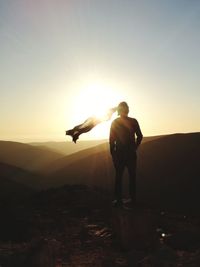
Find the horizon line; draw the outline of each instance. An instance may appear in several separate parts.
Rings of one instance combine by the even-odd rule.
[[[27,143],[47,143],[52,142],[56,143],[61,142],[73,143],[72,140],[67,140],[63,138],[61,139],[53,139],[35,138],[37,139],[32,138],[28,138],[24,137],[26,138],[0,138],[0,141],[10,142]],[[144,138],[151,137],[155,137],[179,134],[185,134],[200,133],[200,131],[195,131],[193,132],[178,132],[162,134],[149,135],[145,135],[143,136]],[[104,141],[108,141],[108,138],[104,138],[100,139],[101,138],[98,138],[94,139],[86,139],[78,140],[78,144],[80,142],[87,142]]]

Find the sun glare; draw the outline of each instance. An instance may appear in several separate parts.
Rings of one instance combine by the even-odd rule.
[[[100,117],[104,116],[108,109],[114,107],[118,104],[119,98],[119,97],[116,92],[112,89],[105,86],[103,86],[99,84],[92,84],[87,87],[82,89],[76,99],[76,106],[78,107],[75,114],[76,120],[84,117],[85,119],[88,117],[93,116]]]
[[[112,108],[117,106],[121,98],[117,90],[114,90],[113,88],[103,85],[99,83],[95,83],[87,86],[81,89],[79,95],[75,96],[75,100],[73,106],[74,111],[73,112],[73,121],[78,124],[81,123],[89,117],[94,116],[100,118],[106,115],[108,109]],[[87,133],[87,137],[93,138],[104,138],[107,136],[109,125],[106,121],[94,128],[98,128],[93,130],[92,131],[92,135]],[[113,116],[113,118],[115,117],[117,116]]]

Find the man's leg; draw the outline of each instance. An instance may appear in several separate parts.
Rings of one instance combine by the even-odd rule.
[[[129,193],[133,203],[137,202],[136,201],[136,171],[137,159],[136,154],[132,156],[128,159],[127,165],[129,176]]]
[[[124,164],[118,162],[117,164],[116,162],[114,163],[115,167],[115,173],[116,171],[115,178],[115,197],[117,201],[117,202],[122,203],[122,178],[125,167]]]

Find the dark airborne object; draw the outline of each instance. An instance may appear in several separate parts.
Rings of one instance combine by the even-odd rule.
[[[74,143],[78,140],[79,136],[80,135],[89,131],[93,128],[100,123],[104,121],[108,121],[112,116],[115,111],[116,113],[117,108],[115,107],[110,109],[109,109],[105,116],[104,116],[101,118],[94,117],[90,117],[81,124],[74,127],[73,129],[69,130],[66,131],[66,135],[70,135],[71,136]]]

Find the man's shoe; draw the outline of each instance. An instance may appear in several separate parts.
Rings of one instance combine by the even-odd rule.
[[[119,207],[123,206],[123,204],[122,200],[114,200],[112,203],[113,207]]]
[[[124,203],[125,207],[129,208],[133,208],[136,206],[136,202],[135,198],[134,200],[130,198],[128,200],[127,198],[125,202],[124,200]]]

